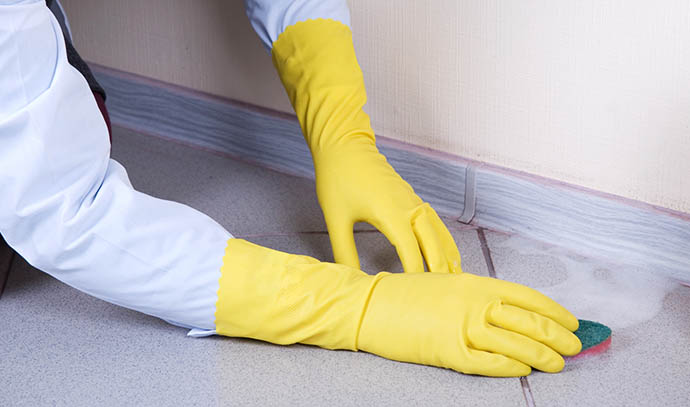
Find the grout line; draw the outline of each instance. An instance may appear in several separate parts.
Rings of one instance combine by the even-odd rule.
[[[326,234],[329,232],[321,231],[307,231],[305,232],[296,232],[274,233],[247,234],[239,235],[232,235],[236,238],[246,239],[247,238],[277,237],[292,236],[303,234],[314,235],[321,235]]]
[[[259,234],[254,234],[236,235],[232,235],[236,238],[246,238],[269,237],[278,237],[300,235],[304,234],[309,235],[326,235],[329,233],[326,231],[300,231],[296,232],[273,233]],[[367,233],[381,233],[377,230],[356,230],[352,232],[356,234]]]
[[[494,265],[483,228],[478,228],[477,233],[485,260],[489,273],[490,277],[497,278]],[[524,398],[526,403],[528,407],[536,407],[534,400],[532,392],[527,377],[521,377],[519,378]]]
[[[495,278],[496,278],[496,274],[490,251],[484,232],[484,228],[478,228],[477,231],[478,236],[484,257],[488,268],[489,276]]]
[[[290,236],[294,235],[307,234],[328,234],[328,231],[299,231],[295,232],[272,233],[260,234],[232,235],[237,238],[245,238],[268,237]],[[479,230],[475,226],[471,225],[462,224],[458,224],[453,220],[447,225],[450,230],[458,231]],[[353,230],[353,233],[357,234],[368,233],[381,233],[379,230],[375,229],[373,230]],[[451,219],[447,217],[441,216],[442,220],[444,218]]]
[[[359,233],[379,233],[383,234],[383,233],[376,229],[374,230],[355,230],[352,232],[356,234]]]
[[[535,407],[536,405],[534,401],[533,395],[527,378],[526,376],[524,377],[519,377],[522,388],[523,393],[526,403],[528,407]]]

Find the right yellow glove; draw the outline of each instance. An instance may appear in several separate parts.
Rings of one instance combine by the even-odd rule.
[[[316,191],[328,230],[335,262],[359,268],[359,261],[353,233],[353,225],[357,222],[366,222],[376,227],[395,247],[405,272],[424,272],[424,259],[430,272],[461,273],[461,257],[455,242],[448,230],[432,207],[418,196],[413,189],[394,169],[376,147],[375,136],[368,116],[363,109],[367,99],[362,72],[357,62],[350,29],[343,23],[329,19],[316,19],[299,22],[286,28],[274,43],[272,49],[273,61],[292,104],[313,157],[316,181]]]
[[[576,355],[582,347],[579,340],[571,331],[578,329],[578,320],[563,307],[535,290],[519,284],[465,273],[457,274],[424,273],[420,274],[389,274],[376,285],[360,328],[358,348],[390,359],[449,368],[464,373],[491,376],[527,376],[533,367],[546,372],[559,372],[565,366],[561,355]]]
[[[449,368],[460,372],[492,376],[523,376],[529,374],[532,367],[548,372],[559,372],[565,364],[561,355],[575,355],[581,350],[580,340],[571,332],[578,328],[578,320],[559,304],[530,288],[514,283],[466,274],[442,274],[438,273],[394,274],[382,272],[373,277],[349,266],[322,262],[310,257],[289,254],[258,246],[240,239],[230,239],[223,262],[216,312],[216,329],[219,334],[253,338],[280,344],[305,343],[332,349],[362,350],[395,360]]]

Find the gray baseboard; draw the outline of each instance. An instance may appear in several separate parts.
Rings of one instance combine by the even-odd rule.
[[[414,188],[416,192],[442,214],[471,221],[475,225],[502,231],[515,232],[527,237],[564,246],[585,255],[615,260],[688,282],[690,278],[690,214],[680,213],[552,181],[403,144],[379,137],[378,145],[391,164]],[[94,74],[107,92],[107,105],[113,124],[238,158],[290,174],[313,178],[313,164],[298,123],[294,116],[204,94],[94,65]],[[465,182],[467,172],[472,176],[466,190]],[[465,195],[470,200],[465,211]]]

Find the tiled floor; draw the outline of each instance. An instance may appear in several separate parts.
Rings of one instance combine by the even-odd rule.
[[[615,326],[611,351],[601,356],[569,362],[561,374],[534,373],[525,380],[473,377],[442,369],[394,362],[362,352],[332,351],[301,345],[283,347],[246,339],[213,337],[200,339],[186,338],[185,331],[156,319],[91,298],[38,271],[17,258],[0,307],[0,406],[29,405],[376,405],[538,405],[690,405],[690,288],[666,285],[652,293],[654,298],[640,302],[653,309],[631,316],[617,309],[611,322],[601,308],[592,312],[603,321]],[[292,177],[115,128],[113,156],[127,167],[135,187],[145,193],[186,203],[210,215],[237,236],[272,248],[331,260],[330,248],[311,180]],[[579,271],[570,255],[526,240],[463,226],[445,218],[463,256],[464,271],[489,276],[491,263],[498,277],[546,289],[563,286]],[[373,273],[380,270],[402,271],[394,250],[379,233],[359,224],[356,236],[364,271]],[[625,272],[596,266],[594,275],[608,283],[607,272]],[[646,293],[645,288],[626,286],[623,295]],[[608,304],[611,310],[621,302]]]
[[[527,378],[537,406],[571,405],[598,406],[628,405],[641,406],[690,406],[690,288],[637,270],[621,269],[614,264],[604,264],[564,252],[556,247],[538,244],[518,237],[487,231],[487,238],[497,277],[538,288],[559,301],[581,318],[601,321],[613,328],[611,348],[604,354],[589,358],[577,359],[567,364],[562,372],[554,375],[536,372]],[[587,278],[578,282],[579,277]]]

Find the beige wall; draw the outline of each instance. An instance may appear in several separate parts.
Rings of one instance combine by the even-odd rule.
[[[388,1],[350,0],[355,44],[367,84],[370,114],[375,131],[384,136],[690,213],[690,9],[686,0],[663,0],[659,2],[598,0],[573,2],[565,0],[490,1],[486,0]],[[104,2],[62,0],[70,18],[77,48],[90,61],[196,89],[284,111],[291,110],[268,56],[248,24],[240,0],[166,1],[161,0]]]

